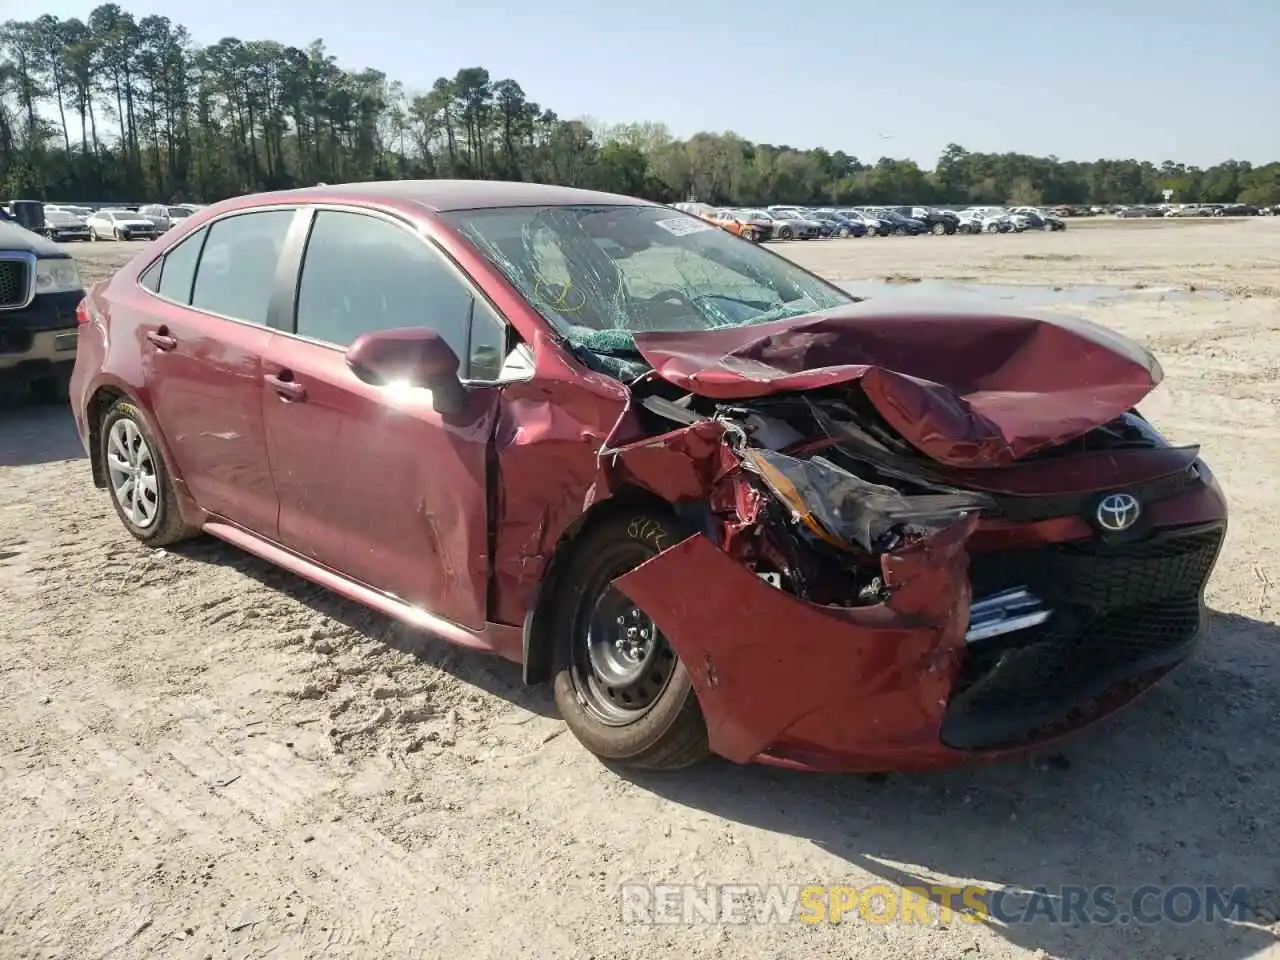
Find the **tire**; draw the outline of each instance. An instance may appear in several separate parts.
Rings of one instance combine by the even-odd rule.
[[[118,517],[132,536],[148,546],[164,546],[197,536],[201,531],[184,522],[177,504],[176,493],[157,441],[144,415],[132,400],[121,398],[114,403],[103,417],[99,438],[101,458],[109,495]],[[140,479],[149,476],[154,486],[153,496],[143,496],[143,501],[153,509],[148,513],[142,508],[134,509],[117,480],[125,471],[116,469],[114,464],[122,462],[120,440],[133,447],[131,462],[135,490]],[[141,447],[132,443],[134,436],[141,441]]]
[[[899,226],[893,229],[893,236],[906,236],[906,230],[903,226]]]
[[[844,226],[840,226],[837,236],[842,239],[847,238],[852,234],[849,228]]]
[[[89,242],[96,242],[100,240],[100,238],[97,233],[96,228],[91,227],[89,233]]]
[[[866,236],[870,237],[874,237],[878,235],[878,229],[874,226],[869,226],[866,232]]]
[[[639,769],[675,769],[692,765],[710,755],[706,725],[687,670],[648,618],[608,583],[681,539],[673,516],[653,508],[640,508],[605,519],[583,534],[558,579],[557,595],[553,598],[550,625],[555,638],[554,697],[561,716],[580,743],[603,761]],[[629,658],[624,647],[629,636],[621,631],[638,632],[639,661]],[[608,685],[608,671],[617,666],[615,685]],[[631,695],[641,702],[631,707]]]
[[[986,232],[993,234],[1000,232],[1000,226],[996,223],[990,223],[986,228]]]
[[[933,225],[931,229],[932,234],[936,236],[943,236],[946,232],[946,225],[942,222],[938,222]]]
[[[118,227],[113,229],[112,233],[113,239],[118,242],[122,241],[122,237],[120,229]]]
[[[793,238],[794,233],[791,227],[783,225],[777,232],[777,238],[780,240],[789,240]]]

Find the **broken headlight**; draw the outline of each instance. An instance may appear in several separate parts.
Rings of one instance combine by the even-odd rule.
[[[903,532],[912,529],[933,533],[976,511],[993,506],[993,500],[984,494],[951,489],[921,494],[905,494],[894,488],[866,481],[821,456],[801,459],[768,450],[752,448],[741,452],[746,466],[758,475],[778,499],[789,508],[797,522],[822,539],[846,549],[855,544],[869,551],[887,548]]]

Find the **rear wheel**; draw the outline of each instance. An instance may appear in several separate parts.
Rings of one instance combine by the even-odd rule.
[[[119,227],[113,229],[112,233],[114,241],[122,241],[122,235]]]
[[[92,243],[100,240],[99,236],[95,228],[91,227],[89,231],[89,239]]]
[[[650,618],[610,582],[681,539],[674,518],[653,509],[640,509],[602,521],[584,534],[558,580],[551,625],[557,643],[554,691],[557,708],[577,740],[602,759],[637,768],[674,769],[698,762],[709,754],[707,729],[687,670]]]
[[[932,225],[931,232],[936,236],[940,236],[946,234],[946,226],[944,222],[939,222]]]
[[[139,541],[152,546],[168,545],[196,535],[201,531],[185,523],[178,508],[176,494],[157,442],[140,409],[130,400],[122,398],[114,403],[103,418],[100,433],[100,456],[113,506],[126,529]]]
[[[897,226],[893,231],[893,235],[898,236],[902,236],[906,235],[906,229],[901,226]]]
[[[986,232],[994,234],[1000,232],[1000,228],[998,223],[992,223],[987,225]]]
[[[851,233],[850,229],[846,226],[841,226],[838,231],[838,238],[848,238]]]

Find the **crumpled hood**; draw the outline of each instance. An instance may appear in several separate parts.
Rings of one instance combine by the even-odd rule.
[[[939,463],[960,467],[998,466],[1077,438],[1128,411],[1151,392],[1164,375],[1150,352],[1113,331],[1080,319],[1007,314],[988,309],[960,310],[953,305],[895,304],[867,302],[814,315],[760,325],[691,332],[636,333],[635,346],[660,377],[690,392],[713,399],[734,400],[856,381],[880,414],[906,441]]]

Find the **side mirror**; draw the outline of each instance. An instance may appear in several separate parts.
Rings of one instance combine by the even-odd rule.
[[[368,382],[382,384],[398,382],[431,389],[434,410],[444,414],[460,413],[466,407],[467,393],[458,375],[459,359],[452,349],[437,332],[426,328],[417,327],[364,333],[352,343],[346,352],[347,365],[360,377]]]

